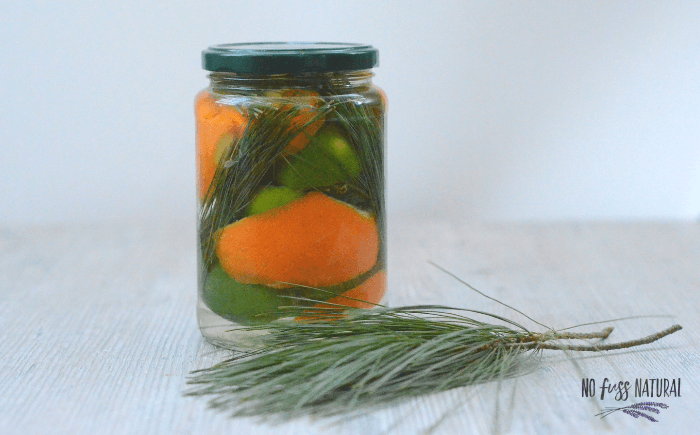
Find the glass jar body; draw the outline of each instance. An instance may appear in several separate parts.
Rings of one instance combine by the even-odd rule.
[[[212,73],[210,86],[198,94],[195,100],[198,198],[199,202],[198,234],[199,267],[197,316],[201,332],[208,341],[226,347],[253,347],[259,344],[265,329],[251,331],[248,327],[258,327],[272,321],[298,319],[302,310],[338,304],[354,308],[369,308],[381,302],[386,290],[386,225],[384,199],[384,134],[386,98],[380,89],[372,85],[370,70],[344,72],[267,75],[238,75],[230,73]]]

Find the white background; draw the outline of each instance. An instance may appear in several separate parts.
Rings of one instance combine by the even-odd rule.
[[[84,223],[88,222],[190,218],[195,215],[194,130],[192,100],[196,92],[207,85],[206,73],[200,69],[200,50],[217,43],[276,40],[310,40],[370,43],[379,48],[381,63],[374,81],[389,94],[388,169],[390,217],[434,215],[484,219],[617,219],[696,218],[700,215],[700,2],[429,1],[143,1],[1,1],[0,15],[0,225]]]

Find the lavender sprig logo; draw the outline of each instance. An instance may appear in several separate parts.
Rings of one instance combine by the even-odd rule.
[[[603,418],[615,412],[620,411],[635,418],[642,417],[652,422],[658,422],[658,420],[652,416],[642,411],[644,411],[656,414],[660,414],[660,409],[667,409],[669,406],[664,403],[658,402],[643,402],[634,404],[623,407],[608,407],[602,412],[595,415]]]

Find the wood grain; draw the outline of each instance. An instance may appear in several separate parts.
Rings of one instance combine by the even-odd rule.
[[[572,355],[548,350],[533,372],[517,378],[420,398],[352,418],[319,421],[299,420],[275,426],[249,419],[231,419],[207,409],[204,400],[181,397],[189,371],[213,364],[226,355],[202,341],[195,319],[196,268],[194,222],[3,229],[0,237],[0,434],[356,434],[369,435],[387,433],[414,434],[515,433],[519,434],[658,433],[696,433],[700,422],[697,411],[700,358],[698,351],[700,291],[700,224],[693,222],[508,224],[421,221],[391,223],[389,253],[390,304],[439,303],[495,312],[541,331],[524,317],[478,295],[426,263],[434,261],[490,295],[512,305],[548,326],[560,328],[576,324],[635,315],[675,315],[671,318],[649,318],[617,322],[609,341],[621,341],[641,337],[680,322],[684,330],[644,347],[601,354]],[[682,378],[681,397],[651,399],[668,403],[655,424],[618,413],[601,420],[594,416],[602,406],[621,406],[646,399],[631,399],[619,405],[610,394],[600,401],[600,385],[606,377],[614,382],[642,378]],[[598,386],[598,398],[581,398],[581,378],[594,378]],[[603,324],[577,330],[601,330]]]

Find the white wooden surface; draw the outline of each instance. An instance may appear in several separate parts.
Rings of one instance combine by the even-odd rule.
[[[620,341],[645,335],[679,322],[684,330],[642,349],[576,356],[574,362],[564,354],[549,351],[534,373],[510,380],[423,397],[348,420],[298,420],[275,426],[249,419],[230,419],[206,408],[205,400],[181,397],[188,371],[215,363],[225,355],[202,341],[195,320],[195,236],[192,222],[60,228],[0,229],[0,434],[331,434],[508,433],[522,434],[655,433],[696,434],[700,425],[698,413],[700,372],[698,307],[700,303],[700,222],[495,224],[423,221],[392,223],[390,237],[390,304],[437,303],[486,310],[526,323],[527,319],[473,293],[425,262],[432,259],[494,297],[515,306],[544,323],[557,328],[585,322],[643,314],[665,314],[677,316],[617,322],[611,340]],[[618,413],[601,420],[594,416],[600,407],[617,405],[613,399],[581,398],[581,377],[618,381],[639,378],[682,378],[681,397],[652,399],[670,404],[653,423]]]

